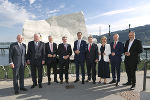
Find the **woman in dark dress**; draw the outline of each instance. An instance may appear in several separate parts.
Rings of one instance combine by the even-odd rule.
[[[108,44],[107,43],[107,39],[104,35],[101,39],[102,44],[98,44],[99,59],[98,66],[98,77],[100,77],[99,83],[101,83],[101,79],[104,79],[104,84],[106,84],[106,78],[110,78],[110,74],[109,63],[109,56],[111,53],[110,45]]]

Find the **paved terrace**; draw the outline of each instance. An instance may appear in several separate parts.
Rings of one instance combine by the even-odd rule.
[[[140,100],[140,96],[141,98],[141,100],[150,100],[150,92],[150,80],[147,79],[147,90],[146,92],[142,92],[143,84],[143,71],[139,71],[141,72],[137,72],[137,85],[135,90],[133,91],[129,91],[130,86],[124,86],[120,85],[119,87],[115,87],[115,84],[108,84],[104,85],[102,84],[98,84],[98,79],[97,77],[97,82],[96,84],[92,84],[92,82],[86,83],[86,81],[84,85],[81,84],[81,82],[75,83],[72,82],[75,80],[75,75],[70,75],[69,82],[70,82],[69,85],[73,85],[76,87],[67,89],[66,86],[67,85],[66,83],[62,84],[52,83],[51,85],[47,85],[47,77],[44,77],[43,80],[43,87],[44,88],[40,89],[37,87],[33,89],[29,89],[32,84],[31,78],[25,79],[25,87],[29,90],[26,92],[20,91],[20,94],[18,95],[14,95],[14,92],[12,86],[12,80],[0,80],[0,100],[17,100],[15,99],[22,100]],[[121,73],[121,80],[120,84],[121,84],[127,81],[126,73]],[[150,75],[150,71],[148,71],[148,75]],[[108,82],[112,80],[110,79],[108,79]]]

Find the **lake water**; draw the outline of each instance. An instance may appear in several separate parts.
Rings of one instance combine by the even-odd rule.
[[[0,65],[9,65],[9,53],[8,49],[6,50],[7,49],[3,50],[0,49]],[[144,60],[142,59],[146,59],[146,57],[145,50],[141,55],[141,59]],[[150,61],[150,50],[148,50],[147,55],[149,56],[147,56]],[[124,55],[122,58],[124,59]],[[1,46],[0,45],[0,47],[1,47]]]
[[[7,54],[5,55],[0,55],[0,65],[8,65],[9,63],[9,55]]]

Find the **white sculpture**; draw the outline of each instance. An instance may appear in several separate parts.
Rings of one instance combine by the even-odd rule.
[[[54,40],[57,44],[62,43],[62,36],[67,36],[68,38],[68,43],[72,45],[72,48],[74,42],[77,38],[77,32],[82,32],[83,34],[83,39],[86,40],[87,40],[88,35],[85,23],[84,16],[82,12],[77,12],[79,13],[67,14],[69,15],[54,16],[48,19],[44,20],[35,21],[31,20],[27,20],[24,22],[23,29],[24,42],[27,44],[29,41],[33,40],[33,35],[36,33],[40,33],[42,37],[41,38],[42,41],[44,42],[48,42],[48,37],[49,35],[53,36]]]

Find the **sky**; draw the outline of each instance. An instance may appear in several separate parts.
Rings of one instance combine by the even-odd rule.
[[[131,24],[131,28],[133,27],[142,26],[148,24],[150,24],[150,0],[0,0],[0,42],[15,41],[16,39],[17,34],[21,34],[24,21],[27,20],[43,20],[48,18],[52,16],[57,16],[65,14],[69,14],[82,11],[84,14],[87,29],[89,34],[97,35],[102,34],[108,33],[109,25],[111,25],[111,32],[119,30],[127,29],[129,25],[130,24]]]

